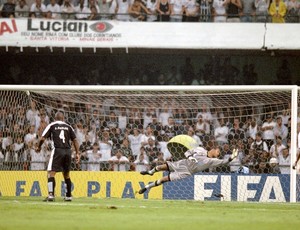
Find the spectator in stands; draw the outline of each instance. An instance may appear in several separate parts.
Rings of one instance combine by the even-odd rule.
[[[50,12],[53,14],[51,15],[53,19],[59,19],[61,17],[60,12],[61,14],[61,9],[59,5],[56,2],[56,0],[50,0],[50,5],[49,3],[46,7],[46,12]]]
[[[213,0],[202,0],[198,1],[200,2],[200,21],[203,22],[210,22],[211,20],[211,11]]]
[[[110,137],[109,129],[105,127],[102,133],[102,137],[101,135],[99,142],[100,151],[102,155],[102,160],[107,161],[112,155],[113,143]]]
[[[197,146],[201,146],[205,145],[206,147],[207,142],[206,144],[205,140],[202,141],[200,137],[197,135],[196,135],[194,130],[192,126],[188,128],[188,133],[186,134],[190,136],[196,141],[197,145]]]
[[[130,5],[128,11],[130,15],[130,21],[145,21],[146,19],[146,14],[150,14],[150,13],[144,4],[141,0],[134,0],[133,4]]]
[[[30,170],[35,170],[44,171],[46,167],[46,159],[47,153],[46,148],[47,150],[47,145],[45,144],[43,144],[41,151],[37,152],[36,153],[36,149],[38,146],[38,140],[34,140],[32,143],[31,141],[29,146],[30,164]]]
[[[250,138],[255,139],[256,133],[258,132],[259,128],[256,122],[256,118],[251,116],[250,116],[247,121],[245,125],[246,135],[248,137],[252,137]]]
[[[225,5],[226,3],[227,9],[227,22],[240,22],[239,11],[242,10],[242,5],[241,0],[226,0]]]
[[[111,166],[111,170],[114,171],[128,171],[129,169],[129,161],[127,157],[123,156],[122,150],[119,149],[118,151],[117,149],[115,155],[110,158],[109,161],[109,162]]]
[[[214,0],[213,2],[212,9],[213,21],[216,22],[226,22],[227,17],[226,14],[226,5],[225,0]]]
[[[132,149],[131,151],[129,140],[126,138],[124,138],[121,143],[120,149],[122,150],[124,156],[128,158],[130,162],[134,162],[135,158],[134,160]]]
[[[228,140],[231,141],[240,139],[243,140],[245,139],[245,131],[242,127],[240,120],[240,118],[239,117],[235,117],[233,123],[232,128],[229,129]]]
[[[287,127],[288,127],[288,123],[291,116],[290,115],[290,109],[285,109],[281,111],[283,112],[278,115],[279,116],[282,118],[282,123]]]
[[[207,141],[210,133],[210,125],[207,121],[202,118],[202,114],[197,115],[198,119],[194,126],[195,126],[195,134],[200,137],[201,141]]]
[[[264,141],[262,137],[262,133],[260,132],[259,131],[256,135],[255,141],[251,144],[250,148],[255,151],[254,154],[259,155],[264,151],[267,152],[269,151],[269,149],[266,142]]]
[[[198,22],[199,20],[200,6],[198,1],[194,0],[186,0],[184,6],[185,17],[184,21],[189,22]],[[187,80],[183,74],[183,79],[187,85],[189,85],[194,77],[194,73],[191,77],[190,75],[188,79]],[[186,61],[188,61],[187,59]]]
[[[171,112],[168,107],[168,105],[163,105],[159,113],[158,118],[158,122],[162,124],[163,127],[168,125],[168,123],[169,117],[173,117],[172,113]]]
[[[172,156],[167,147],[168,142],[170,138],[168,135],[159,135],[157,138],[157,144],[158,144],[157,146],[159,150],[159,151],[163,153],[164,160],[166,161],[170,161],[172,158]]]
[[[181,75],[178,71],[176,66],[172,65],[169,72],[168,73],[166,79],[168,85],[181,85],[182,80],[182,76]],[[173,21],[172,17],[172,13],[171,15],[171,19],[169,20]],[[181,1],[183,0],[179,0]],[[183,17],[182,15],[181,17]],[[182,18],[181,20],[183,20]]]
[[[298,23],[299,21],[299,13],[300,5],[299,1],[295,0],[286,0],[285,3],[287,7],[286,20],[286,22],[291,23]]]
[[[115,112],[110,112],[110,113],[106,122],[106,126],[111,129],[112,128],[117,128],[118,126],[118,120],[116,115]]]
[[[26,117],[25,108],[20,106],[17,109],[17,113],[15,117],[14,118],[15,122],[17,122],[17,123],[21,128],[25,128],[26,125],[27,127],[27,122]]]
[[[228,139],[227,139],[229,131],[229,130],[225,123],[224,118],[219,118],[219,123],[220,125],[214,129],[214,134],[215,140],[220,147],[228,143]]]
[[[44,130],[46,128],[49,123],[48,121],[47,123],[46,114],[47,113],[41,113],[40,115],[40,119],[37,129],[37,133],[38,137],[41,137]]]
[[[32,142],[38,138],[37,133],[35,131],[35,127],[36,126],[32,125],[30,127],[29,125],[28,132],[25,134],[24,139],[25,145],[27,146],[31,145],[32,147]]]
[[[270,3],[270,0],[255,0],[256,16],[256,22],[267,22],[268,16],[268,11]]]
[[[90,11],[92,6],[93,8],[93,6],[97,9],[97,13],[100,13],[100,10],[98,5],[98,1],[96,0],[89,0],[88,6],[90,9]]]
[[[254,21],[253,18],[255,14],[255,0],[241,0],[242,7],[241,14],[241,21],[244,22],[252,22]]]
[[[39,112],[36,107],[36,103],[33,101],[30,102],[30,107],[27,111],[26,114],[26,118],[30,125],[35,125],[36,123],[36,121],[35,120],[39,113]]]
[[[273,129],[275,138],[277,137],[281,137],[283,145],[287,145],[288,132],[288,128],[282,123],[282,118],[281,116],[277,116],[276,120],[276,124]]]
[[[141,145],[142,147],[141,141],[142,143],[142,135],[139,130],[138,128],[134,128],[131,134],[128,135],[128,139],[130,142],[130,147],[132,151],[134,158],[135,159],[137,159],[138,154],[139,156],[140,150]]]
[[[135,168],[135,171],[141,172],[142,171],[149,170],[149,162],[145,159],[146,157],[145,153],[141,153],[138,157],[139,158],[134,161]]]
[[[168,123],[167,125],[163,127],[163,129],[165,133],[166,134],[170,137],[172,137],[176,135],[176,131],[178,130],[178,126],[176,124],[175,126],[175,121],[173,117],[169,117],[168,119]]]
[[[19,0],[17,6],[16,4],[15,13],[15,17],[18,18],[27,18],[29,14],[29,8],[27,4],[26,5],[26,0]]]
[[[182,22],[184,9],[184,1],[182,0],[170,0],[170,10],[171,8],[170,17],[170,21],[173,22]],[[175,78],[176,79],[170,79],[174,81],[177,79]],[[176,71],[176,68],[175,69]]]
[[[275,138],[274,132],[274,128],[276,124],[273,120],[273,118],[271,114],[267,114],[266,117],[266,119],[261,128],[261,130],[263,133],[263,138],[266,143],[267,143],[268,149],[273,145]]]
[[[279,174],[281,173],[278,162],[277,158],[271,158],[269,162],[268,173],[273,174]]]
[[[4,19],[5,18],[15,17],[15,10],[16,4],[15,6],[14,0],[7,0],[6,4],[5,2],[2,6],[0,6],[1,15]]]
[[[116,6],[117,5],[116,0],[100,0],[99,8],[101,15],[101,19],[104,20],[110,20],[114,19],[115,14]]]
[[[156,10],[158,14],[158,19],[156,20],[161,21],[165,22],[170,21],[170,13],[171,13],[169,0],[158,0],[157,3],[156,8],[157,6]]]
[[[272,22],[275,23],[285,23],[286,7],[285,3],[281,0],[273,0],[273,1],[270,6],[269,11],[269,13],[272,17]]]
[[[44,108],[40,108],[38,113],[35,117],[35,122],[36,132],[39,130],[37,129],[42,129],[43,127],[42,125],[42,128],[40,128],[41,124],[41,121],[44,125],[45,123],[49,124],[50,120],[49,116],[47,114],[45,109]],[[44,130],[40,130],[41,132]]]
[[[23,166],[21,162],[23,162],[27,159],[26,158],[24,159],[25,148],[24,137],[23,135],[17,135],[15,141],[12,145],[13,155],[14,169],[17,170],[23,170]]]
[[[86,4],[85,6],[85,2],[84,0],[80,0],[78,5],[76,6],[74,10],[75,10],[76,14],[75,15],[75,19],[82,20],[84,20],[88,18],[91,12],[91,11],[87,6]]]
[[[161,165],[165,163],[164,157],[162,152],[158,151],[155,158],[154,159],[151,164],[151,167],[155,167],[159,165]]]
[[[289,67],[289,63],[287,59],[285,59],[282,61],[282,65],[280,66],[279,67],[276,73],[277,80],[276,80],[275,84],[283,85],[287,85],[292,84],[292,75],[291,71]]]
[[[129,21],[130,18],[128,12],[129,14],[129,9],[130,5],[129,0],[117,0],[116,13],[116,19],[119,21]]]
[[[143,134],[142,133],[141,141],[141,145],[143,146],[148,145],[148,139],[151,138],[155,141],[156,141],[156,137],[154,135],[154,131],[151,126],[148,126],[145,130]]]
[[[276,158],[278,159],[281,154],[282,156],[283,149],[284,149],[288,148],[282,143],[282,138],[279,136],[276,137],[276,142],[271,146],[270,151],[271,156]]]
[[[100,163],[102,156],[102,155],[99,149],[99,145],[98,143],[94,143],[92,147],[92,149],[88,150],[85,152],[84,153],[88,159],[87,165],[88,163],[87,170],[90,171],[100,171]]]
[[[291,157],[290,150],[291,152],[290,148],[286,148],[282,150],[282,154],[278,156],[279,167],[280,169],[281,174],[290,174],[290,170],[291,160],[290,155]]]
[[[35,3],[32,4],[30,10],[30,12],[34,12],[36,17],[39,18],[43,18],[46,12],[46,7],[42,2],[41,0],[35,0]]]
[[[0,131],[4,131],[7,127],[9,122],[8,123],[7,109],[5,107],[1,107],[3,108],[0,108]]]
[[[75,13],[76,13],[74,5],[72,4],[70,0],[64,0],[62,5],[61,6],[61,12],[62,16],[61,14],[62,19],[74,19],[75,17]]]
[[[157,8],[158,0],[147,0],[146,2],[146,6],[148,10],[149,14],[147,16],[147,20],[148,22],[152,22],[157,21],[157,10],[156,10]]]
[[[148,139],[148,144],[146,145],[144,145],[145,151],[148,157],[150,165],[153,161],[156,157],[157,159],[157,154],[159,151],[157,144],[155,140],[151,138]]]

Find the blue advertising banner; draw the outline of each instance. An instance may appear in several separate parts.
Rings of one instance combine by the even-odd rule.
[[[192,177],[179,181],[172,182],[164,184],[163,193],[163,199],[176,199],[199,200],[203,201],[208,200],[240,201],[271,202],[288,202],[290,199],[290,175],[281,175],[259,174],[251,175],[229,174],[209,174],[197,174]],[[300,201],[300,178],[298,175],[297,180],[297,201]]]

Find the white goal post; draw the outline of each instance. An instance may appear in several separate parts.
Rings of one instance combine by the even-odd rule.
[[[290,147],[289,182],[286,182],[289,191],[285,197],[278,199],[261,196],[248,194],[244,196],[239,189],[239,185],[235,188],[227,188],[233,192],[224,191],[229,185],[224,186],[216,189],[225,200],[252,201],[285,201],[294,202],[299,201],[299,184],[297,184],[297,171],[291,168],[296,159],[298,131],[297,132],[299,99],[299,88],[295,86],[277,86],[273,85],[259,86],[127,86],[106,86],[102,85],[92,86],[64,85],[0,85],[0,109],[9,115],[10,107],[17,108],[24,107],[26,111],[30,109],[30,103],[34,102],[37,106],[37,110],[42,109],[48,117],[48,123],[53,120],[53,111],[64,110],[69,116],[75,128],[78,114],[82,113],[88,117],[89,121],[93,120],[93,114],[95,110],[104,121],[106,125],[99,125],[99,133],[105,130],[119,128],[118,117],[123,109],[127,117],[126,123],[120,132],[132,132],[135,127],[141,132],[146,132],[148,126],[154,123],[154,118],[159,121],[161,126],[153,135],[155,140],[159,135],[159,140],[166,136],[170,137],[179,134],[171,128],[176,126],[181,134],[188,134],[191,127],[194,135],[198,136],[201,144],[207,146],[212,143],[220,145],[228,144],[229,149],[240,144],[247,147],[250,134],[248,130],[252,120],[257,122],[258,127],[262,127],[266,117],[272,116],[275,124],[278,117],[283,117],[283,111],[288,111],[290,119],[289,133]],[[207,174],[236,175],[244,165],[252,169],[252,163],[246,163],[241,160],[227,169],[206,172]],[[205,190],[204,182],[194,185],[200,178],[194,178],[192,199],[206,199],[204,194],[213,199],[214,194],[210,194],[209,189]],[[258,164],[265,163],[265,168],[255,168],[252,175],[271,174],[270,168],[269,159],[278,157],[278,152],[269,154],[264,163],[261,159]],[[218,140],[215,134],[216,128],[220,126],[221,117],[228,129],[228,143]],[[4,168],[7,159],[2,152],[4,162],[0,162],[0,174],[9,171],[24,170],[21,166],[15,169],[12,163],[8,168]],[[235,118],[241,127],[240,136],[231,135],[229,130],[235,126]],[[205,130],[196,127],[199,118],[199,127],[207,114],[210,114],[205,122],[210,126]],[[108,167],[104,171],[118,171],[121,167],[108,164],[100,167]],[[172,195],[163,188],[163,198],[172,199],[181,199]],[[126,171],[137,171],[137,164],[132,168],[133,161],[125,165]],[[91,170],[87,167],[96,163],[94,162],[87,162],[86,166],[81,165],[79,170]],[[122,145],[115,139],[111,143],[116,150]],[[164,185],[168,190],[176,189],[176,181],[170,185]],[[199,184],[204,185],[200,188],[201,194],[197,193],[196,189]],[[271,187],[269,193],[276,193],[276,187]],[[168,124],[170,116],[173,120],[172,124]],[[18,119],[17,116],[11,115],[11,119]],[[117,120],[110,119],[113,115]],[[26,170],[31,170],[32,164]],[[164,112],[166,116],[159,116]],[[154,116],[145,116],[149,113]],[[250,153],[250,144],[247,149]],[[115,154],[112,149],[111,156]],[[264,180],[267,185],[268,178]],[[149,124],[144,120],[149,119]],[[11,125],[17,123],[13,121]],[[93,143],[89,143],[91,148]],[[139,157],[139,153],[135,158]],[[96,191],[96,187],[92,187]]]

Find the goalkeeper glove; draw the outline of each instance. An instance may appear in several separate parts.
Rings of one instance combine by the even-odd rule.
[[[229,159],[229,163],[230,162],[238,156],[238,149],[233,149],[233,151]]]

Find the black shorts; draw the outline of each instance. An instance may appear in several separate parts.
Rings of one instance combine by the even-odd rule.
[[[54,148],[56,149],[52,150],[51,155],[47,169],[48,171],[63,172],[69,172],[71,168],[71,149]]]

